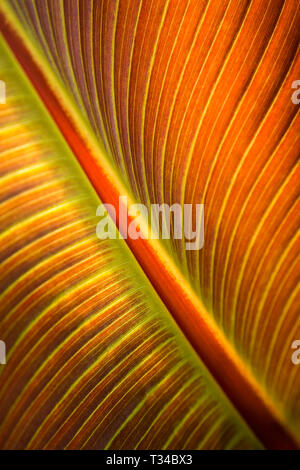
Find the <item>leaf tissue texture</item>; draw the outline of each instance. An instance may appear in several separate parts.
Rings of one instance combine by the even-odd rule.
[[[259,445],[204,367],[181,333],[146,279],[123,240],[98,240],[95,231],[95,212],[99,201],[71,153],[7,50],[1,45],[1,67],[10,85],[7,105],[1,108],[1,263],[1,336],[8,346],[7,362],[1,373],[1,446],[5,448],[41,448],[166,447],[255,447]]]
[[[300,128],[299,105],[292,102],[293,82],[300,79],[300,5],[299,0],[3,0],[0,7],[3,32],[1,47],[0,78],[7,83],[7,103],[0,106],[1,133],[0,180],[1,207],[0,338],[7,346],[7,364],[0,366],[0,448],[243,448],[300,446],[300,368],[291,361],[293,341],[300,338],[299,247]],[[186,251],[183,240],[160,240],[150,266],[145,260],[150,245],[126,244],[124,240],[97,240],[95,210],[101,202],[109,202],[113,191],[104,191],[105,173],[100,168],[109,168],[113,189],[124,188],[129,197],[150,207],[153,203],[205,204],[205,243],[201,251]],[[73,122],[91,155],[94,167],[67,132],[65,123]],[[41,75],[29,73],[23,50]],[[224,367],[213,355],[224,350]],[[60,118],[53,104],[60,106]]]

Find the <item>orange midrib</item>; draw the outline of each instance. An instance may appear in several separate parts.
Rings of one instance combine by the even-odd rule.
[[[128,238],[126,242],[158,294],[181,329],[210,372],[239,412],[261,441],[267,448],[278,449],[294,449],[298,448],[296,441],[289,433],[281,422],[273,406],[269,403],[250,373],[242,363],[226,339],[216,326],[201,303],[185,282],[180,273],[174,273],[174,268],[158,250],[157,245],[153,240],[143,239],[132,240]],[[53,92],[50,88],[41,69],[34,60],[18,34],[8,22],[0,10],[0,29],[6,41],[51,115],[81,166],[103,203],[109,203],[118,208],[120,192],[116,183],[110,177],[100,160],[96,158],[83,138],[79,133],[71,117],[67,115]],[[133,221],[127,213],[128,223]]]

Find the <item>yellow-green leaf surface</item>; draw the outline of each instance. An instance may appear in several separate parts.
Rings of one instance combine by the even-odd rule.
[[[1,308],[0,339],[7,343],[7,364],[0,369],[0,448],[217,448],[296,447],[300,442],[300,367],[291,363],[292,342],[300,336],[299,257],[299,173],[300,129],[299,106],[292,102],[293,82],[300,78],[300,7],[299,0],[4,0],[0,7],[2,37],[0,77],[7,85],[7,105],[0,105],[1,127]],[[182,240],[98,240],[96,236],[96,207],[102,202],[115,204],[118,195],[127,195],[132,202],[193,204],[205,203],[205,243],[201,251],[186,251]]]

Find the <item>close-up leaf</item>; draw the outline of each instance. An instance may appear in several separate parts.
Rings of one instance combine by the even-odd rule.
[[[300,449],[300,244],[299,233],[300,211],[300,115],[300,0],[2,0],[0,7],[0,257],[0,352],[0,449]],[[160,226],[155,234],[148,217],[154,206],[184,209],[202,207],[201,245],[190,249],[185,233],[179,233],[172,215],[168,237]],[[105,213],[110,233],[99,236],[100,219]],[[138,206],[139,217],[131,211]]]

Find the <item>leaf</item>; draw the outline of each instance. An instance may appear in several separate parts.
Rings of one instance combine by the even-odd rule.
[[[1,255],[2,262],[1,277],[1,336],[6,342],[8,351],[7,362],[1,374],[1,445],[5,448],[68,448],[89,447],[200,446],[258,446],[257,442],[235,412],[177,328],[122,240],[98,240],[95,233],[97,198],[81,170],[28,84],[2,43],[2,68],[10,86],[8,104],[1,111],[2,144],[1,161],[2,214]]]
[[[6,341],[9,356],[1,376],[1,445],[6,448],[138,448],[196,448],[259,447],[245,420],[266,447],[293,447],[299,439],[299,370],[291,361],[291,345],[299,332],[299,235],[299,108],[291,102],[291,85],[300,69],[299,46],[299,2],[237,2],[143,2],[131,1],[87,2],[45,1],[8,1],[3,3],[3,34],[33,84],[28,83],[6,50],[2,70],[14,85],[7,107],[1,108],[3,127],[3,228],[2,309],[1,338]],[[135,260],[123,240],[99,241],[95,236],[97,199],[115,204],[120,193],[144,203],[205,203],[205,244],[202,251],[187,252],[178,240],[163,243],[149,240],[127,241]],[[73,156],[36,96],[32,84],[39,94],[73,152]],[[97,197],[82,169],[96,190]],[[141,271],[142,266],[152,286]]]

